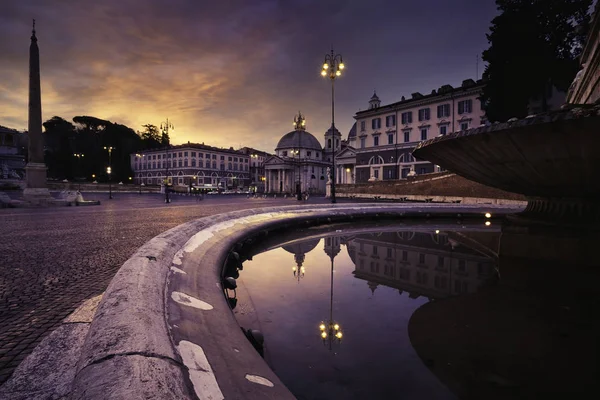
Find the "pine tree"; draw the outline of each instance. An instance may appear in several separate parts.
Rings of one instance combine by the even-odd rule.
[[[483,76],[488,81],[482,97],[489,121],[504,121],[512,117],[522,118],[527,115],[529,101],[534,98],[542,99],[543,111],[546,111],[546,102],[549,88],[553,86],[562,91],[566,92],[579,68],[577,57],[581,52],[587,35],[589,20],[589,12],[592,0],[495,0],[501,15],[494,18],[487,37],[490,44],[489,49],[483,52],[483,60],[488,63]]]

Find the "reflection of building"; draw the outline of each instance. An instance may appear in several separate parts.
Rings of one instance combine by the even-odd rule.
[[[142,157],[130,154],[131,166],[138,184],[159,185],[164,181],[168,171],[169,182],[174,185],[192,185],[208,189],[235,189],[249,186],[250,180],[250,156],[232,148],[226,149],[188,142],[188,144],[171,146],[167,149],[163,148],[143,151],[139,153]]]
[[[0,179],[23,179],[25,172],[25,164],[24,149],[27,144],[25,134],[13,129],[0,126]]]
[[[361,234],[348,241],[347,250],[355,266],[355,277],[368,281],[369,287],[373,293],[379,284],[409,292],[411,299],[423,295],[429,298],[441,298],[452,295],[473,292],[486,281],[495,276],[495,270],[493,261],[477,252],[448,239],[444,233],[400,232],[386,232],[388,233]]]
[[[360,183],[372,180],[392,180],[407,177],[411,170],[418,174],[434,172],[436,168],[429,162],[416,160],[412,155],[415,146],[421,141],[457,131],[461,131],[480,126],[485,121],[483,108],[479,99],[483,88],[483,83],[467,79],[457,88],[445,85],[429,94],[413,93],[410,99],[403,98],[398,102],[383,106],[375,93],[369,101],[369,109],[356,113],[355,118],[357,122],[355,147],[356,151],[356,182]]]
[[[294,259],[298,268],[303,267],[304,262],[306,253],[312,251],[319,243],[320,239],[312,239],[308,240],[289,244],[281,247],[286,251],[294,255]]]

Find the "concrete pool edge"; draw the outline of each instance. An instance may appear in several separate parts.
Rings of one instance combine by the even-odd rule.
[[[123,265],[109,285],[85,336],[70,391],[70,398],[122,398],[126,397],[195,398],[194,388],[204,391],[218,389],[223,398],[294,398],[246,339],[230,311],[220,286],[223,261],[239,240],[252,232],[275,229],[278,225],[319,220],[326,224],[330,217],[339,221],[358,217],[393,216],[400,218],[456,217],[458,213],[465,217],[482,217],[485,211],[500,213],[517,212],[520,208],[492,206],[421,205],[341,204],[340,205],[292,206],[244,210],[202,218],[178,226],[152,239],[141,247]],[[194,323],[204,323],[193,328],[201,338],[194,341],[186,340],[178,329],[190,323],[189,315],[194,315]],[[209,305],[212,309],[195,308],[174,299],[182,300],[176,291]],[[213,234],[188,252],[185,248],[192,238],[211,230]],[[204,273],[188,280],[194,270]],[[234,343],[227,349],[217,344]],[[209,368],[193,367],[207,363]],[[192,286],[186,286],[186,281],[194,281]],[[209,328],[226,328],[211,332]],[[203,268],[190,267],[201,263]],[[194,302],[188,298],[182,302]]]

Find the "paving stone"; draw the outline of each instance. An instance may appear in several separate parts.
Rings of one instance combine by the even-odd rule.
[[[19,355],[28,355],[39,342],[52,331],[85,300],[101,294],[120,267],[140,246],[155,236],[182,223],[209,215],[249,208],[292,205],[298,204],[288,199],[248,199],[244,197],[216,196],[197,203],[193,197],[177,196],[167,206],[160,195],[118,194],[109,202],[107,194],[84,194],[85,199],[98,199],[102,201],[101,206],[51,209],[1,209],[0,251],[4,265],[10,268],[0,268],[0,385],[5,382],[22,359]],[[315,198],[315,202],[325,202],[325,199]]]

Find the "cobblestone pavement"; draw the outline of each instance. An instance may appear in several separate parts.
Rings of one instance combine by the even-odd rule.
[[[207,196],[201,203],[188,196],[173,196],[173,202],[167,205],[160,194],[128,194],[114,193],[114,200],[108,200],[108,194],[94,193],[83,196],[88,200],[99,199],[103,203],[99,206],[34,209],[0,209],[0,384],[5,382],[22,360],[32,351],[34,347],[83,301],[103,292],[121,265],[144,243],[158,234],[187,221],[209,215],[249,208],[299,204],[291,198],[249,199],[244,196]],[[311,198],[309,203],[326,203],[325,198]]]

